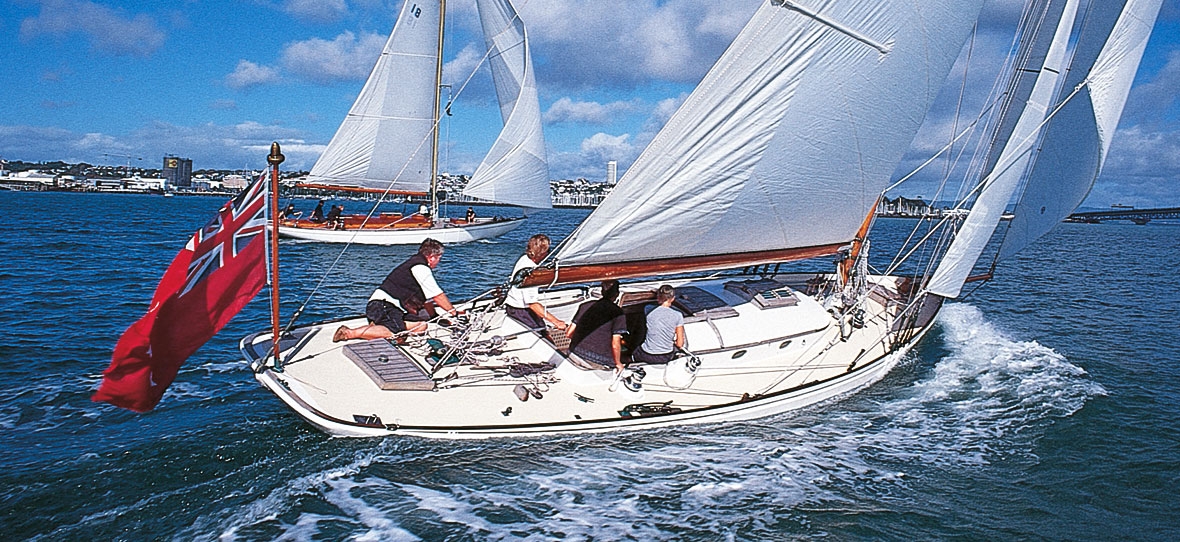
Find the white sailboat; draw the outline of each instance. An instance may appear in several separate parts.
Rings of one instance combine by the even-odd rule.
[[[351,110],[301,187],[377,192],[385,196],[430,196],[430,213],[387,213],[346,216],[336,224],[293,219],[281,221],[279,235],[312,241],[369,244],[417,244],[429,237],[449,244],[499,236],[521,225],[523,218],[446,219],[438,214],[438,137],[445,0],[406,1],[385,48]],[[505,126],[465,188],[464,194],[484,200],[533,210],[551,208],[549,179],[535,79],[525,27],[508,1],[480,1],[478,5],[490,66]]]
[[[981,0],[916,5],[904,0],[818,1],[766,0],[694,92],[600,206],[564,242],[552,260],[523,279],[525,285],[542,285],[545,308],[568,322],[580,305],[602,296],[592,283],[602,279],[638,279],[624,284],[619,301],[633,336],[643,335],[643,311],[655,302],[657,286],[674,285],[687,339],[687,350],[669,364],[641,366],[646,375],[600,369],[570,352],[558,332],[538,333],[508,317],[493,294],[466,303],[467,320],[431,322],[427,333],[386,340],[332,342],[337,325],[361,326],[363,319],[348,319],[294,329],[280,340],[276,360],[269,332],[245,337],[240,345],[259,382],[310,423],[337,436],[408,435],[443,438],[476,438],[611,431],[764,417],[855,392],[884,377],[929,329],[944,299],[958,295],[949,288],[929,286],[926,273],[904,276],[869,273],[866,253],[875,207],[978,16]],[[1152,24],[1159,0],[1129,0],[1113,10],[1089,14],[1066,80],[1091,88],[1092,110],[1110,112],[1122,99]],[[1025,65],[1062,62],[1052,44],[1069,42],[1069,9],[1057,0],[1031,5],[1046,22],[1027,30]],[[1027,108],[1055,121],[1071,109],[1037,89],[1059,85],[1025,80],[1013,85],[1046,106]],[[778,273],[778,263],[841,255],[833,273]],[[1075,123],[1099,125],[1096,149],[1104,149],[1119,114],[1067,116]],[[969,271],[979,254],[954,248],[942,265]],[[1012,121],[996,129],[999,146],[1028,143]],[[1033,165],[1024,201],[1036,201],[1039,182]],[[1099,53],[1086,55],[1091,39],[1100,42]],[[1056,132],[1051,121],[1044,129],[1046,141]],[[1088,20],[1101,17],[1119,21],[1103,25]]]

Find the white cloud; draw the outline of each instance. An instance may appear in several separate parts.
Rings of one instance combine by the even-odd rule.
[[[444,63],[442,81],[453,86],[453,90],[457,92],[477,68],[481,66],[484,56],[483,46],[477,46],[473,43],[469,43],[451,60]],[[468,89],[464,89],[465,94]]]
[[[760,0],[733,0],[723,3],[707,0],[534,0],[516,5],[529,31],[541,89],[579,89],[601,86],[605,80],[622,87],[647,84],[653,81],[693,83],[701,78],[753,13]],[[458,23],[472,29],[478,28],[474,0],[453,0],[448,6],[449,13],[459,15]]]
[[[605,104],[585,101],[575,101],[568,97],[562,97],[553,103],[543,114],[543,120],[547,123],[581,123],[604,124],[610,123],[616,115],[632,111],[637,107],[636,101],[618,101]]]
[[[1174,50],[1169,53],[1167,62],[1152,78],[1149,82],[1140,84],[1134,88],[1129,96],[1122,120],[1123,124],[1158,123],[1167,118],[1166,113],[1176,105],[1176,89],[1180,87],[1180,50]]]
[[[246,60],[239,60],[239,61],[234,71],[226,76],[225,81],[226,85],[233,89],[240,90],[255,86],[277,82],[279,79],[278,71],[273,68],[256,64]]]
[[[688,93],[683,93],[676,97],[663,99],[659,101],[644,125],[644,133],[651,135],[646,139],[650,139],[662,128],[688,97]]]
[[[166,37],[153,18],[143,14],[129,15],[123,11],[87,1],[71,0],[42,0],[39,16],[24,19],[19,27],[22,40],[28,41],[43,36],[63,37],[78,34],[85,35],[95,50],[114,55],[129,55],[147,57],[162,46]]]
[[[365,79],[371,71],[384,46],[387,37],[370,33],[362,34],[359,38],[351,32],[346,31],[331,41],[315,38],[288,44],[282,54],[282,64],[286,70],[304,79],[318,83],[330,83]]]
[[[283,10],[298,19],[308,22],[331,22],[338,21],[348,13],[348,6],[344,0],[286,0],[283,4]]]

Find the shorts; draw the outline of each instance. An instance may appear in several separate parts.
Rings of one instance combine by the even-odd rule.
[[[372,324],[383,326],[395,333],[406,330],[405,319],[405,313],[394,304],[384,300],[375,299],[367,302],[365,315]]]
[[[675,351],[663,354],[650,354],[643,350],[642,347],[638,347],[633,353],[632,357],[634,361],[652,364],[665,364],[676,358],[676,353]]]
[[[535,314],[532,310],[525,308],[524,309],[510,306],[506,306],[506,314],[532,330],[545,330],[546,326],[543,320]]]

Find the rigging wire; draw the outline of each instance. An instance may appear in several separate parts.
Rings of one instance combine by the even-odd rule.
[[[341,260],[354,243],[357,236],[377,212],[380,205],[393,190],[399,179],[426,143],[438,129],[443,116],[436,113],[432,128],[420,141],[418,145],[403,164],[398,173],[379,196],[373,206],[355,231],[303,301],[293,314],[290,320],[282,330],[280,335],[287,335],[293,327],[306,308],[316,296],[327,280],[335,271]],[[459,98],[480,69],[488,60],[492,52],[491,48],[486,48],[484,55],[473,67],[457,91],[453,93],[446,105],[448,113],[452,104]],[[509,21],[510,24],[521,19],[517,9],[513,19]],[[528,4],[528,0],[520,2],[521,9]],[[445,21],[446,13],[440,15]],[[439,62],[444,62],[440,55]],[[440,88],[435,92],[441,92]]]

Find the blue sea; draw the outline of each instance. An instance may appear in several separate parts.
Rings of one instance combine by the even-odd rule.
[[[7,540],[811,540],[1176,540],[1180,531],[1180,225],[1065,224],[997,270],[997,279],[944,309],[934,330],[888,378],[851,397],[763,420],[615,434],[466,442],[395,438],[360,440],[329,438],[298,418],[255,382],[236,349],[239,337],[268,327],[268,299],[262,294],[187,363],[157,409],[140,415],[90,401],[120,333],[145,312],[158,279],[190,235],[212,217],[225,198],[0,192],[0,378],[0,536]],[[359,312],[375,284],[413,249],[339,246],[282,241],[281,277],[284,320],[306,302],[305,322]],[[474,295],[504,279],[533,232],[563,239],[588,211],[538,212],[520,229],[500,239],[448,248],[436,276],[454,300]],[[889,219],[875,226],[886,237],[903,237],[913,222]],[[305,212],[314,202],[295,202]]]

